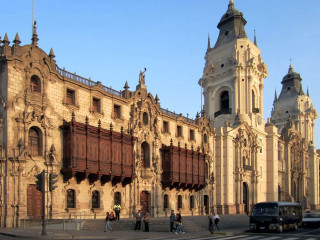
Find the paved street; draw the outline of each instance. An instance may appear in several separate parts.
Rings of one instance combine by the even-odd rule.
[[[134,239],[140,239],[145,240],[149,239],[160,240],[175,239],[179,240],[183,239],[187,240],[192,239],[196,240],[223,239],[241,239],[264,240],[280,240],[284,239],[295,240],[313,240],[320,239],[320,228],[316,229],[309,228],[305,229],[300,227],[297,231],[286,231],[282,233],[266,232],[248,232],[248,216],[244,215],[221,215],[220,231],[216,231],[212,236],[207,229],[207,217],[205,216],[184,217],[186,234],[176,234],[168,232],[169,227],[168,218],[151,218],[150,232],[136,231],[131,228],[124,229],[116,228],[117,222],[114,226],[116,231],[110,232],[104,232],[103,229],[104,224],[103,220],[97,220],[94,222],[97,228],[90,228],[86,230],[68,230],[64,231],[56,225],[56,229],[50,228],[47,229],[47,236],[41,236],[41,225],[34,229],[28,226],[24,229],[20,228],[11,229],[7,228],[0,228],[0,240],[25,239],[57,239],[61,240],[68,239],[88,239],[92,240],[99,239],[115,239],[119,240]],[[123,226],[130,226],[130,224],[134,224],[134,219],[124,219],[120,221]]]

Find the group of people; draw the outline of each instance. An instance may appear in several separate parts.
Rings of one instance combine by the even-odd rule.
[[[138,210],[138,211],[135,216],[136,218],[135,230],[140,230],[141,228],[141,224],[142,218],[144,223],[145,228],[144,232],[149,232],[149,213],[147,209],[143,215],[141,211],[142,210]]]
[[[220,229],[218,224],[220,220],[219,216],[217,216],[219,215],[213,212],[211,216],[208,216],[209,224],[209,230],[212,235],[214,232],[214,228],[215,226],[218,230],[219,231]]]
[[[107,212],[106,213],[106,218],[104,232],[107,232],[108,228],[112,231],[113,231],[112,227],[110,226],[110,222],[114,222],[116,220],[120,220],[120,215],[121,205],[119,204],[115,204],[114,206],[114,210],[116,214],[114,216],[114,214],[111,210],[111,213]]]
[[[175,230],[175,234],[184,234],[185,232],[182,225],[182,217],[180,212],[179,212],[175,214],[173,209],[172,211],[171,209],[171,213],[169,217],[170,219],[170,232],[171,234],[173,230]],[[147,209],[144,214],[139,209],[135,216],[136,219],[135,230],[140,230],[141,228],[141,223],[143,219],[145,230],[145,232],[149,232],[149,213]],[[106,220],[104,232],[106,232],[109,228],[112,232],[113,230],[114,229],[110,226],[110,222],[117,220],[120,220],[120,212],[121,208],[120,204],[116,204],[114,207],[116,214],[115,216],[113,212],[109,213],[108,211],[106,214]],[[213,212],[212,215],[208,215],[209,225],[209,230],[212,235],[214,232],[214,227],[216,227],[218,231],[220,229],[218,224],[220,220],[219,215]]]
[[[185,232],[182,225],[182,217],[180,212],[179,211],[176,215],[174,212],[174,210],[171,210],[170,219],[170,232],[172,232],[172,230],[175,230],[175,234],[184,234]]]

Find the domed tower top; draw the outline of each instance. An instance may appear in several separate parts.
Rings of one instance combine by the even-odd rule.
[[[285,99],[296,96],[300,95],[304,95],[304,93],[301,84],[302,78],[301,80],[300,74],[295,72],[291,64],[290,64],[288,72],[283,78],[282,82],[281,82],[283,86],[279,97],[278,100]]]
[[[216,43],[214,47],[214,48],[218,48],[218,47],[223,45],[236,39],[243,38],[247,38],[246,32],[244,27],[247,22],[243,17],[243,16],[242,12],[241,12],[236,9],[235,9],[233,0],[230,0],[227,11],[222,17],[218,25],[216,26],[219,28],[220,32]]]

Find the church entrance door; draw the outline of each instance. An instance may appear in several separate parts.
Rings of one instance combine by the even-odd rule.
[[[42,192],[41,192],[36,189],[36,185],[28,185],[27,192],[27,214],[30,219],[41,219],[42,215],[43,215],[43,196]]]
[[[144,213],[148,210],[149,212],[149,196],[150,194],[146,191],[142,191],[140,194],[140,201],[141,209],[142,213]]]

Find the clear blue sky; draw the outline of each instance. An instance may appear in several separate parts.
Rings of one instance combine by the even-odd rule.
[[[213,46],[218,36],[217,25],[222,15],[226,12],[229,0],[87,0],[35,0],[35,18],[37,22],[40,48],[49,53],[51,47],[53,48],[58,66],[69,71],[102,83],[117,90],[122,89],[126,80],[133,91],[138,82],[139,71],[146,67],[146,82],[148,91],[159,96],[161,107],[189,116],[193,118],[200,109],[200,88],[197,83],[202,75],[208,32]],[[261,50],[261,55],[269,70],[269,76],[264,83],[264,118],[270,118],[275,88],[280,94],[282,77],[287,73],[291,58],[295,71],[301,74],[303,88],[306,93],[308,87],[313,104],[320,114],[319,64],[320,48],[320,0],[293,0],[234,0],[236,8],[243,13],[247,22],[246,31],[249,38],[253,39],[254,28],[256,30],[258,46]],[[31,43],[32,0],[1,1],[0,26],[0,34],[2,38],[7,31],[11,43],[16,33],[19,33],[23,45]],[[320,121],[316,120],[316,146],[320,149]]]

